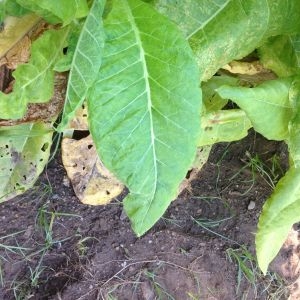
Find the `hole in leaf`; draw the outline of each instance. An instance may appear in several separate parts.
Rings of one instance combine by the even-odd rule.
[[[68,51],[68,47],[64,47],[66,48],[63,48],[63,54],[66,55]]]
[[[191,174],[192,170],[189,170],[187,173],[185,178],[188,179],[189,179]]]
[[[80,140],[86,137],[90,134],[89,131],[84,131],[74,130],[73,135],[73,139],[78,140]]]
[[[26,175],[23,175],[24,180],[26,181],[27,179]]]
[[[48,149],[49,145],[48,141],[47,143],[44,143],[41,149],[44,153],[47,149]]]

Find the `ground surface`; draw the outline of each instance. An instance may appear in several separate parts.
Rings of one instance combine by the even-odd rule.
[[[158,299],[220,299],[224,300],[241,299],[288,299],[291,290],[290,299],[300,299],[296,292],[297,283],[293,284],[299,275],[298,265],[300,253],[297,227],[291,234],[285,246],[270,269],[279,273],[269,273],[265,278],[260,274],[253,256],[254,250],[254,233],[263,202],[271,192],[272,181],[276,181],[286,168],[286,150],[283,144],[267,142],[262,137],[251,134],[240,143],[220,144],[214,148],[207,163],[188,189],[184,190],[153,229],[140,239],[131,232],[129,221],[122,210],[121,197],[109,205],[96,207],[80,204],[70,187],[58,154],[48,166],[36,186],[25,194],[0,205],[0,249],[1,283],[0,299],[62,299],[66,300],[87,299],[153,300]],[[259,173],[261,162],[268,164]]]

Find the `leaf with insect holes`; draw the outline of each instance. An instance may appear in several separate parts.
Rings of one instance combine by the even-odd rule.
[[[52,132],[50,126],[42,123],[30,123],[21,125],[6,127],[0,127],[0,202],[8,200],[30,188],[43,170],[48,160],[52,141]]]
[[[298,0],[289,0],[285,1],[279,0],[268,1],[254,0],[241,1],[239,0],[207,0],[203,1],[185,0],[152,0],[151,2],[158,11],[167,16],[176,23],[188,39],[197,59],[201,74],[204,81],[210,78],[222,66],[235,59],[240,59],[252,52],[265,40],[269,37],[281,34],[298,33],[300,26],[300,6]]]
[[[149,5],[137,0],[114,0],[111,9],[104,22],[106,40],[102,65],[98,78],[88,98],[88,108],[90,129],[98,151],[104,163],[129,189],[130,193],[124,201],[125,210],[131,220],[134,231],[139,236],[149,230],[162,215],[177,194],[178,187],[192,163],[196,153],[197,139],[200,129],[201,94],[198,86],[199,78],[198,69],[190,47],[175,25],[157,12]]]
[[[263,206],[263,210],[259,218],[258,231],[256,235],[256,249],[259,267],[260,267],[264,274],[266,274],[269,263],[271,262],[279,251],[287,236],[293,224],[300,221],[300,168],[291,167],[285,175],[277,184],[273,193]]]
[[[81,106],[85,99],[89,89],[93,84],[97,77],[102,60],[102,55],[104,44],[104,34],[102,20],[102,15],[104,7],[106,1],[102,0],[95,0],[87,18],[82,28],[74,53],[71,65],[65,103],[62,120],[58,128],[59,131],[63,130],[74,116],[77,109]]]
[[[293,84],[294,78],[285,78],[265,82],[254,88],[240,87],[223,86],[217,89],[217,91],[222,98],[226,99],[230,99],[238,105],[243,110],[244,110],[247,116],[250,120],[255,130],[266,137],[267,139],[276,140],[285,140],[288,136],[289,133],[288,128],[289,122],[293,116],[293,108],[290,99],[290,90]]]
[[[121,193],[124,187],[104,166],[98,156],[92,140],[91,136],[79,140],[75,140],[70,138],[63,138],[62,143],[62,160],[67,173],[77,197],[79,198],[82,203],[92,205],[103,205],[108,203]]]
[[[53,95],[54,87],[54,73],[53,68],[58,58],[63,55],[62,48],[63,50],[68,33],[68,28],[57,30],[50,30],[46,32],[37,40],[32,44],[30,61],[28,63],[20,65],[13,73],[15,80],[12,93],[6,94],[0,92],[0,118],[5,119],[19,119],[25,114],[28,103],[39,103],[48,102]]]

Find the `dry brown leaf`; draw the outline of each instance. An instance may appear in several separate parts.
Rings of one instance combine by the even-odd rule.
[[[248,62],[237,61],[233,61],[223,67],[222,69],[224,69],[234,74],[238,74],[257,75],[255,74],[270,72],[270,71],[264,68],[262,64],[258,61]]]
[[[11,17],[7,17],[5,20],[5,25],[4,29],[0,34],[0,66],[4,64],[10,69],[14,69],[21,63],[27,62],[30,55],[31,40],[36,33],[40,31],[39,27],[42,27],[41,19],[35,15],[27,15],[21,18]]]
[[[109,203],[112,199],[120,194],[124,188],[123,184],[116,179],[104,166],[100,159],[99,159],[94,145],[91,136],[89,136],[80,140],[76,140],[68,138],[64,138],[62,142],[62,157],[63,163],[76,195],[82,203],[92,205],[103,205]]]

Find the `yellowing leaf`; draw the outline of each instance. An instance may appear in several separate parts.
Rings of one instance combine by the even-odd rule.
[[[33,29],[40,20],[40,18],[34,15],[27,15],[21,18],[11,17],[6,18],[5,23],[5,29],[1,32],[0,33],[0,58],[1,58],[6,55],[7,52],[11,49],[32,29]]]
[[[90,136],[89,136],[78,141],[70,138],[64,138],[62,142],[62,158],[65,168],[73,186],[76,195],[82,203],[92,205],[103,205],[109,203],[112,199],[120,194],[124,187],[104,166],[98,156],[92,140]]]
[[[14,126],[0,127],[0,202],[8,200],[19,194],[20,194],[32,186],[42,171],[49,158],[50,148],[52,141],[52,133],[50,125],[42,123],[30,123]]]

